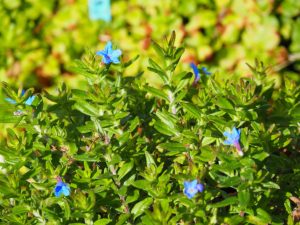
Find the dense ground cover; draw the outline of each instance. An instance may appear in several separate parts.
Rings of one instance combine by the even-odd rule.
[[[0,176],[0,224],[202,224],[293,224],[292,212],[296,206],[289,198],[299,196],[299,142],[300,92],[296,82],[285,77],[277,84],[268,78],[264,64],[257,62],[249,68],[249,77],[239,78],[222,73],[214,73],[201,65],[195,65],[186,71],[179,67],[184,48],[175,46],[175,33],[159,45],[153,41],[151,45],[156,53],[156,57],[148,59],[148,68],[129,77],[123,76],[137,62],[137,58],[128,61],[126,55],[119,56],[122,52],[108,43],[104,49],[86,55],[82,61],[77,61],[76,72],[86,78],[86,88],[70,88],[63,84],[54,95],[44,91],[40,94],[34,94],[33,88],[22,93],[22,89],[16,90],[3,83],[3,89],[7,98],[0,110],[1,122],[14,123],[14,129],[8,129],[8,138],[0,144],[0,153],[5,159]],[[160,88],[148,84],[142,75],[160,78]]]

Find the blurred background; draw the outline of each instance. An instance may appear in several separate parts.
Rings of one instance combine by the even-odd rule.
[[[296,0],[152,0],[110,0],[111,21],[97,20],[91,20],[89,13],[88,0],[0,0],[0,79],[16,87],[22,85],[26,88],[33,87],[38,91],[45,88],[50,89],[63,81],[73,87],[78,87],[83,77],[72,73],[72,65],[75,59],[79,59],[88,51],[96,52],[104,47],[106,42],[110,40],[123,51],[123,62],[140,54],[138,61],[127,70],[125,75],[133,76],[140,70],[145,70],[148,64],[148,57],[153,55],[150,40],[154,39],[160,44],[163,40],[165,35],[169,35],[172,30],[176,30],[177,38],[177,44],[182,44],[186,47],[181,66],[188,71],[190,61],[207,66],[212,72],[216,72],[221,76],[249,76],[250,72],[245,62],[252,64],[256,57],[270,67],[269,76],[275,78],[280,83],[280,77],[285,76],[299,82],[300,62],[300,1]],[[145,78],[151,82],[152,76],[148,73],[144,73]]]

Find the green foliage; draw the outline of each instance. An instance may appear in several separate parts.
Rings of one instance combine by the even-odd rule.
[[[148,76],[156,76],[163,82],[159,88],[146,83],[140,72],[131,77],[123,77],[124,68],[135,60],[119,65],[102,65],[98,57],[87,57],[73,69],[87,78],[87,89],[71,89],[62,84],[56,94],[45,92],[37,95],[32,106],[27,106],[7,84],[3,86],[5,93],[16,100],[16,105],[5,104],[1,109],[1,122],[15,123],[14,129],[9,129],[7,141],[1,143],[0,153],[4,158],[0,175],[0,218],[2,224],[196,224],[273,224],[292,223],[291,213],[292,209],[288,199],[291,195],[299,196],[299,107],[300,93],[297,84],[283,77],[281,87],[275,87],[273,81],[268,80],[265,66],[258,62],[249,68],[252,73],[251,77],[238,79],[222,78],[217,74],[201,78],[197,85],[193,85],[193,74],[177,68],[185,48],[175,46],[175,32],[161,45],[151,42],[158,58],[149,59],[148,70],[143,72]],[[235,126],[241,130],[240,142],[245,155],[241,158],[234,148],[223,144],[223,132]],[[183,182],[198,179],[206,188],[190,200],[183,193]],[[54,198],[55,176],[61,176],[71,189],[71,196]],[[23,115],[11,116],[18,109],[23,111]]]
[[[81,86],[70,67],[73,60],[81,57],[85,48],[91,48],[95,51],[105,45],[106,41],[110,39],[118,43],[130,59],[141,54],[140,59],[125,73],[130,76],[146,66],[148,58],[153,52],[150,46],[151,38],[158,40],[164,35],[169,34],[173,29],[178,33],[177,43],[183,43],[186,48],[183,58],[183,62],[195,61],[205,63],[212,67],[218,68],[221,73],[230,74],[234,72],[240,76],[247,76],[249,71],[244,62],[250,62],[257,58],[272,66],[273,70],[271,74],[280,82],[279,74],[283,74],[299,82],[300,22],[299,18],[300,10],[300,4],[298,0],[261,0],[257,1],[249,0],[165,0],[161,1],[145,0],[128,0],[124,1],[116,0],[111,1],[112,22],[107,24],[102,21],[90,21],[88,15],[87,0],[54,0],[43,3],[39,0],[2,0],[0,6],[0,63],[1,67],[0,74],[1,79],[13,84],[42,88],[56,86],[62,79],[69,83]],[[152,78],[144,77],[150,81],[157,82]],[[183,64],[183,68],[188,68]]]

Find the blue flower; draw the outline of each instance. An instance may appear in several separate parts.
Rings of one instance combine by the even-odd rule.
[[[70,188],[67,184],[62,181],[60,177],[55,178],[57,179],[57,183],[54,189],[54,193],[56,197],[60,197],[61,195],[68,196],[70,195]]]
[[[229,132],[225,131],[223,134],[226,138],[227,136],[227,140],[224,141],[224,144],[227,145],[233,145],[237,148],[239,156],[243,156],[243,152],[242,151],[239,143],[240,135],[241,132],[234,127],[233,128],[231,132]]]
[[[35,96],[32,96],[28,98],[25,102],[25,104],[30,106],[31,105],[32,105],[33,100],[34,102]]]
[[[16,104],[16,101],[10,98],[5,98],[6,101],[12,104]]]
[[[200,77],[200,75],[201,73],[205,75],[211,75],[211,74],[207,69],[206,67],[202,67],[200,72],[197,67],[194,63],[190,63],[190,67],[192,68],[195,75],[195,79],[193,83],[195,84],[199,81]]]
[[[198,192],[203,192],[204,188],[203,184],[199,183],[200,184],[197,184],[197,180],[196,179],[190,182],[186,181],[184,183],[184,189],[183,191],[186,196],[190,199],[194,197]]]
[[[190,66],[193,70],[195,77],[194,84],[198,82],[200,78],[200,74],[198,69],[196,65],[194,63],[190,63]]]
[[[119,64],[120,62],[118,58],[119,57],[121,56],[122,52],[120,49],[113,50],[112,47],[112,43],[109,41],[106,45],[104,50],[96,52],[96,55],[102,56],[102,62],[105,64],[111,64],[109,63]]]
[[[25,104],[30,106],[34,100],[35,98],[34,94],[33,96],[30,97],[24,102]],[[5,98],[6,101],[12,104],[16,104],[16,101],[10,98]],[[21,97],[25,94],[25,90],[22,90]]]
[[[208,71],[206,67],[202,67],[202,70],[203,74],[207,75],[211,75],[211,72]]]

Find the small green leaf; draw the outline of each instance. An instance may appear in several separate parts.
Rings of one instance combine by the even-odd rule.
[[[151,165],[155,165],[156,168],[156,164],[152,156],[146,151],[145,150],[146,163],[147,167],[150,167]]]
[[[118,219],[118,223],[117,221],[116,225],[122,225],[126,223],[127,225],[127,222],[129,219],[131,215],[129,214],[121,214]]]
[[[21,205],[13,207],[12,212],[12,213],[17,215],[20,214],[24,214],[30,211],[31,210],[29,206],[27,205]]]
[[[219,97],[216,102],[217,105],[222,108],[227,109],[234,109],[234,108],[231,102],[227,99],[223,97]]]
[[[168,96],[167,94],[166,94],[162,91],[152,87],[148,86],[144,86],[144,89],[154,96],[165,100],[168,101],[169,101]]]
[[[125,62],[123,66],[126,68],[133,64],[139,57],[139,55],[136,56],[130,60],[126,62]]]
[[[100,219],[94,222],[94,225],[104,225],[108,224],[113,220],[105,218],[104,219]]]
[[[277,184],[271,181],[268,182],[264,183],[262,183],[263,188],[264,187],[274,189],[280,189],[280,186]]]
[[[250,195],[249,190],[245,189],[246,190],[242,190],[238,191],[238,196],[240,207],[243,209],[241,210],[245,210],[247,207],[249,203],[250,199]]]
[[[158,120],[159,121],[155,121],[154,126],[155,129],[159,132],[168,136],[178,135],[178,131],[174,129],[173,129],[167,125]]]
[[[149,208],[153,201],[153,199],[149,197],[135,204],[131,211],[132,214],[134,214],[134,219],[141,215],[145,210]]]
[[[183,144],[179,143],[171,142],[167,142],[169,143],[163,143],[158,146],[159,147],[160,147],[167,150],[168,151],[170,151],[166,154],[169,155],[174,155],[179,154],[183,152],[186,152],[187,150],[186,148]]]
[[[165,57],[165,52],[163,48],[159,47],[161,46],[159,45],[154,41],[152,39],[151,44],[152,42],[152,46],[157,54],[163,59],[165,58],[164,55]]]
[[[271,220],[272,220],[270,215],[264,210],[262,208],[258,208],[256,211],[259,218],[263,220],[263,221],[267,223],[271,222]]]
[[[78,100],[73,106],[75,110],[76,109],[84,114],[91,116],[96,116],[94,117],[100,116],[99,111],[98,109],[91,104],[87,102],[82,100]]]
[[[203,117],[203,115],[201,115],[200,110],[194,105],[190,103],[184,103],[182,102],[181,104],[185,110],[189,113],[194,117],[198,119],[204,118]]]
[[[122,165],[123,166],[119,169],[118,174],[118,179],[120,180],[129,173],[132,169],[134,165],[133,161],[129,161],[131,162],[128,162]]]
[[[215,208],[226,207],[224,206],[234,205],[238,203],[238,198],[235,196],[231,196],[233,197],[229,197],[220,202],[216,203],[211,205],[211,207]]]
[[[78,161],[83,161],[94,162],[98,162],[100,159],[100,157],[94,156],[90,156],[86,154],[82,154],[80,155],[74,155],[73,158],[74,159]]]

